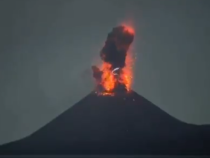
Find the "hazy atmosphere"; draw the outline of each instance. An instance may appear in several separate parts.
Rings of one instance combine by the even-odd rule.
[[[135,72],[133,88],[135,91],[149,100],[171,115],[187,123],[202,124],[210,124],[210,107],[209,103],[210,93],[210,73],[208,72],[210,68],[210,47],[209,43],[210,39],[210,23],[209,19],[210,15],[210,1],[204,0],[102,0],[0,0],[0,47],[0,144],[12,141],[26,136],[37,130],[80,100],[94,89],[94,85],[91,72],[91,66],[99,61],[99,52],[102,47],[107,35],[113,27],[127,21],[132,21],[136,32],[134,46],[134,51],[137,55],[137,59],[135,63]]]

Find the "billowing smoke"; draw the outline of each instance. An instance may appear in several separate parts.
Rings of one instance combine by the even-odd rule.
[[[101,72],[100,69],[96,66],[92,66],[93,76],[96,80],[98,84],[100,83],[102,74],[102,70]]]
[[[111,68],[113,69],[117,67],[122,68],[126,65],[125,64],[126,54],[130,45],[133,41],[134,37],[134,33],[131,30],[124,26],[120,26],[113,28],[113,29],[108,35],[104,46],[101,51],[100,55],[102,60],[105,62],[110,63],[112,67]]]
[[[110,87],[114,81],[114,84],[119,85],[120,83],[115,84],[119,79],[120,74],[122,69],[125,67],[126,63],[126,58],[127,52],[130,46],[134,39],[134,34],[133,30],[125,26],[120,26],[113,28],[111,32],[109,33],[105,42],[105,44],[100,53],[100,56],[103,62],[104,63],[105,63],[106,67],[105,71],[107,71],[107,68],[110,73],[116,70],[119,70],[112,74],[117,76],[114,77],[114,78],[107,75],[107,76],[103,78],[104,70],[100,70],[98,67],[94,66],[92,66],[93,74],[93,76],[96,80],[98,85],[101,85],[103,88],[103,83],[101,83],[104,79],[106,83],[107,82],[106,80],[110,79]]]

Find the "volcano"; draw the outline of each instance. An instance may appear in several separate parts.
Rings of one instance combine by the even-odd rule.
[[[0,154],[3,155],[85,155],[142,155],[209,155],[210,153],[210,126],[206,125],[194,125],[185,123],[178,120],[168,114],[143,97],[131,90],[130,92],[123,95],[107,96],[99,96],[94,92],[92,92],[72,107],[43,127],[29,136],[25,138],[0,146]]]
[[[92,66],[93,76],[96,82],[96,89],[71,108],[31,135],[23,139],[0,146],[0,154],[9,155],[84,155],[142,155],[183,155],[210,154],[210,126],[201,126],[188,124],[180,121],[174,118],[137,93],[131,90],[132,72],[132,64],[133,62],[129,48],[134,39],[134,30],[126,26],[122,25],[112,29],[112,31],[107,36],[105,44],[100,53],[102,64],[100,68],[96,66]]]

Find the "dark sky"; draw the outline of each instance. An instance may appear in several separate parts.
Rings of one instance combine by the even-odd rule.
[[[210,68],[210,47],[209,43],[210,39],[210,0],[110,0],[0,0],[0,42],[0,144],[21,138],[30,134],[47,123],[81,99],[93,89],[93,83],[91,75],[91,65],[99,60],[99,52],[102,47],[108,32],[120,23],[130,19],[134,22],[136,33],[134,51],[137,55],[137,60],[135,64],[135,79],[133,89],[173,116],[181,120],[189,123],[202,124],[210,123],[210,106],[209,102],[210,94],[210,75],[208,71]]]

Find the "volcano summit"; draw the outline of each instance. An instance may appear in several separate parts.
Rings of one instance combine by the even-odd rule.
[[[153,104],[133,91],[129,91],[131,92],[125,95],[109,96],[99,96],[93,92],[88,95],[68,110],[31,135],[23,139],[0,146],[0,154],[9,155],[60,155],[76,154],[79,155],[87,154],[96,155],[102,154],[133,155],[138,155],[142,154],[147,155],[199,155],[210,154],[210,127],[187,124],[176,119],[169,115]]]

